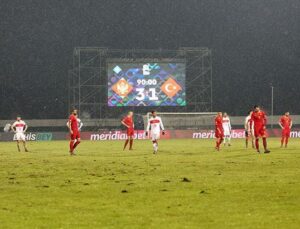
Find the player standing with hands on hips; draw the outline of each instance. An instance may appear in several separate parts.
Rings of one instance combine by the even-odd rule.
[[[153,153],[156,154],[158,150],[158,141],[160,138],[160,132],[162,129],[162,135],[165,135],[165,132],[163,124],[161,119],[158,115],[157,117],[156,111],[152,111],[151,113],[152,117],[150,118],[149,118],[147,127],[146,132],[146,136],[148,136],[150,128],[151,130],[151,132],[150,133],[153,145],[153,149],[154,149]]]
[[[26,123],[22,120],[20,116],[18,116],[16,121],[15,121],[11,127],[15,134],[15,139],[16,137],[18,151],[20,152],[20,147],[19,143],[22,141],[25,152],[28,152],[28,150],[26,146],[26,140],[25,133],[28,127]]]
[[[127,145],[128,145],[128,141],[129,143],[130,141],[129,150],[133,150],[132,148],[133,144],[134,130],[133,111],[129,111],[126,117],[123,118],[121,122],[127,129],[127,138],[125,142],[123,150],[125,150]]]
[[[224,139],[224,134],[223,123],[223,119],[222,112],[218,112],[218,113],[215,119],[215,131],[216,145],[215,149],[218,151],[220,150],[220,146],[222,143]]]
[[[267,149],[267,139],[266,141],[267,135],[266,137],[267,133],[266,131],[267,119],[265,113],[261,110],[259,106],[255,105],[254,108],[251,118],[253,121],[254,128],[255,144],[257,152],[260,153],[259,144],[259,138],[261,137],[263,141],[264,151],[264,153],[270,153],[270,150]]]
[[[244,127],[245,129],[245,136],[246,142],[245,140],[246,146],[246,148],[248,148],[248,144],[250,138],[252,143],[252,148],[255,148],[254,143],[254,135],[253,131],[254,133],[253,126],[253,120],[251,118],[253,112],[252,110],[248,112],[248,116],[245,119]]]
[[[279,122],[279,126],[280,126],[282,130],[281,147],[283,147],[284,142],[285,144],[285,148],[287,148],[288,142],[290,136],[292,125],[293,124],[289,112],[287,112],[280,118]]]
[[[78,127],[77,115],[78,111],[75,109],[74,109],[71,114],[68,121],[67,125],[69,129],[71,141],[70,139],[70,151],[69,151],[71,156],[76,155],[74,154],[74,150],[80,143],[80,133]]]
[[[229,117],[227,113],[226,112],[223,114],[222,127],[223,125],[224,135],[224,146],[226,146],[226,141],[229,147],[230,145],[231,147],[231,130],[232,130],[231,126],[231,122]]]
[[[79,119],[77,115],[75,115],[77,119],[77,121],[78,131],[81,132],[81,129],[83,125],[83,121],[82,123],[81,119]],[[67,127],[70,127],[68,125],[69,121],[68,119],[67,125],[66,123]]]

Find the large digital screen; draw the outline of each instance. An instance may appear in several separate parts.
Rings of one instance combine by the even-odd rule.
[[[163,62],[153,63],[139,61],[139,62],[107,62],[108,84],[108,106],[114,107],[133,106],[186,106],[185,80],[186,76],[185,72],[186,66],[184,62],[169,63]]]

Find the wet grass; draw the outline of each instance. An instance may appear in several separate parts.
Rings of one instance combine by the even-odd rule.
[[[121,151],[123,142],[83,142],[78,149],[77,156],[71,158],[68,154],[68,143],[63,141],[53,142],[33,142],[29,144],[30,153],[17,153],[15,143],[0,143],[0,199],[0,228],[300,228],[300,143],[292,139],[289,149],[278,149],[278,139],[270,139],[269,144],[273,153],[257,155],[252,149],[244,150],[242,140],[234,140],[232,148],[225,148],[220,152],[214,152],[212,140],[175,140],[161,141],[159,155],[153,155],[150,141],[135,141],[135,151]]]

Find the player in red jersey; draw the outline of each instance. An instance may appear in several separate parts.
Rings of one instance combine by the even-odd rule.
[[[220,149],[220,145],[222,144],[224,137],[223,123],[223,119],[222,112],[218,112],[218,113],[215,119],[215,135],[216,141],[216,145],[215,149],[219,151]]]
[[[267,148],[267,141],[266,139],[267,135],[266,130],[267,118],[265,113],[261,110],[259,106],[255,105],[254,108],[251,118],[253,122],[254,128],[255,144],[257,152],[260,153],[259,144],[259,138],[261,137],[263,141],[264,151],[264,153],[270,153],[270,152]]]
[[[71,155],[76,155],[74,154],[74,150],[80,143],[80,133],[78,128],[77,115],[78,111],[75,109],[74,109],[71,114],[68,121],[67,125],[69,129],[71,141],[70,139],[70,151],[69,151]]]
[[[127,129],[127,138],[125,142],[123,150],[125,150],[127,145],[128,145],[128,141],[129,143],[130,141],[129,150],[132,150],[133,142],[134,133],[134,129],[133,112],[131,111],[129,112],[128,112],[127,116],[123,118],[121,122]]]
[[[284,142],[287,149],[288,141],[289,139],[292,126],[292,120],[290,116],[289,112],[287,112],[280,118],[279,122],[279,126],[280,126],[282,130],[281,147],[283,147]]]

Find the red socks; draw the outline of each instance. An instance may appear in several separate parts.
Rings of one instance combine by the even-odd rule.
[[[219,142],[219,147],[221,145],[224,139],[222,137]]]
[[[125,150],[129,142],[129,150],[132,150],[133,143],[133,139],[127,139],[125,142],[123,150]]]
[[[282,137],[281,142],[281,146],[282,148],[284,143],[286,148],[287,146],[289,141],[289,137]]]
[[[216,144],[216,148],[219,148],[223,140],[224,139],[217,139]]]
[[[267,150],[267,142],[266,138],[262,138],[263,142],[264,150]]]
[[[133,140],[134,139],[130,139],[130,146],[129,150],[132,150]]]
[[[80,144],[80,141],[77,140],[73,147],[73,151],[77,146],[78,145]]]
[[[129,141],[128,138],[125,142],[123,150],[125,150],[126,147]]]
[[[74,140],[71,140],[70,143],[70,152],[72,153],[77,146],[78,145],[80,144],[80,141],[77,140],[74,144]]]
[[[286,137],[285,142],[285,146],[287,147],[289,139],[290,138]]]
[[[74,142],[75,141],[71,140],[69,146],[70,144],[70,152],[73,152],[74,148]]]
[[[259,139],[257,139],[259,138],[255,139],[255,146],[258,151],[259,151]]]

